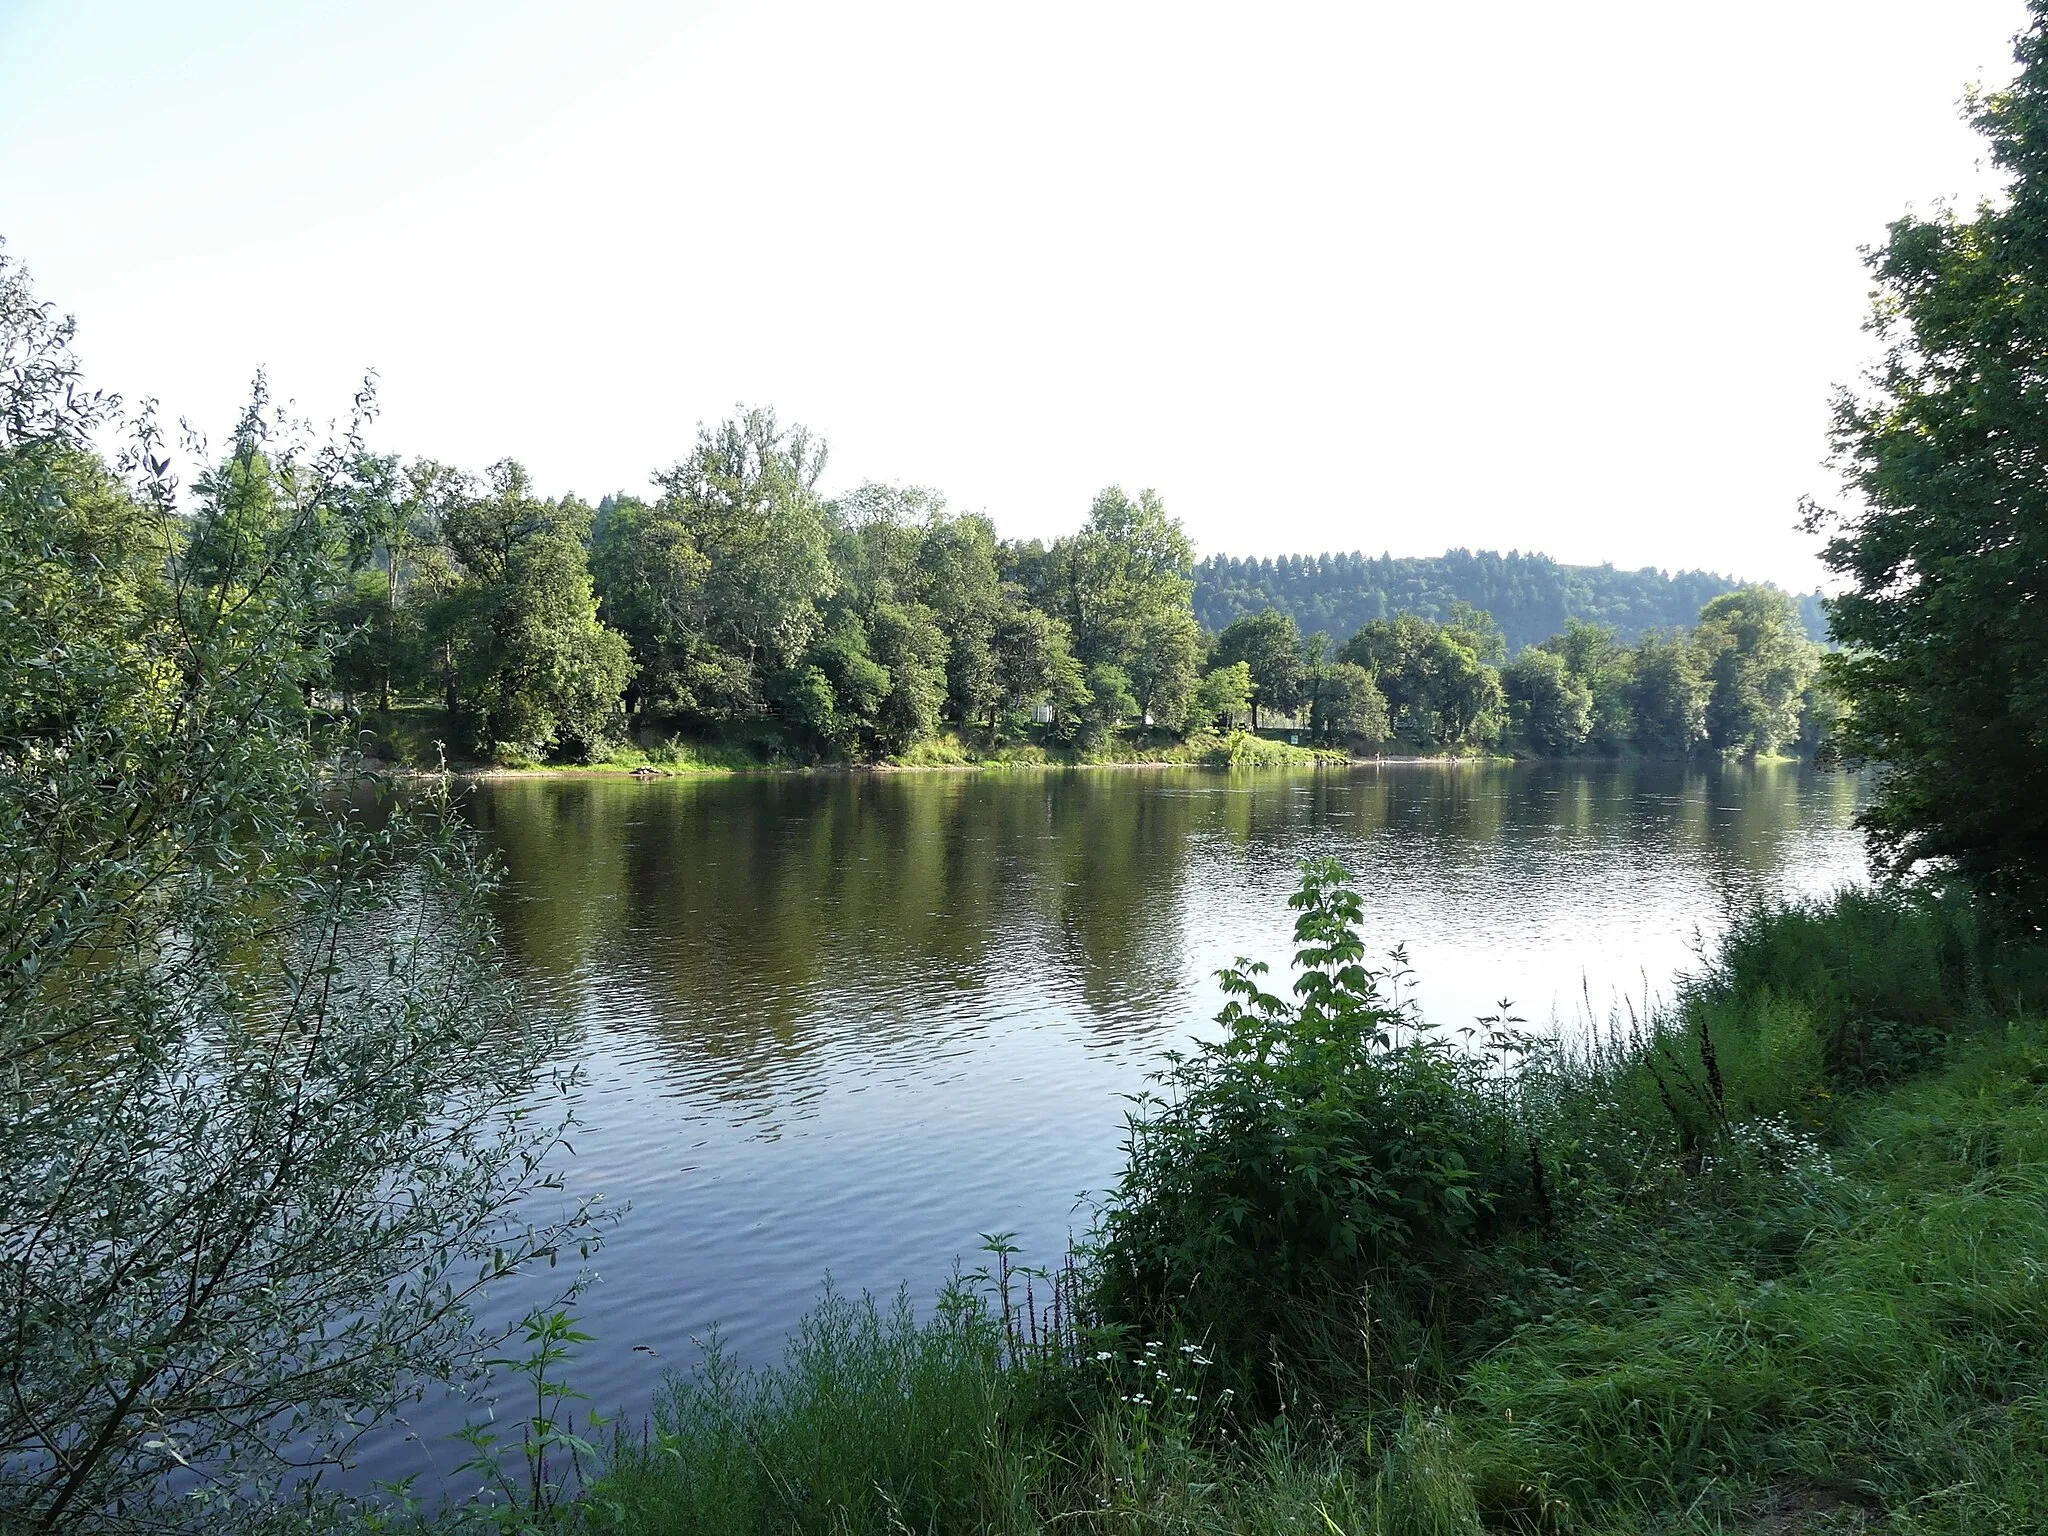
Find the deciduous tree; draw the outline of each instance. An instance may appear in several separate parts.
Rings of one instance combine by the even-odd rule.
[[[1879,856],[1896,869],[1949,861],[1976,885],[2037,907],[2048,902],[2048,480],[2040,447],[2048,419],[2041,358],[2048,354],[2048,3],[2032,0],[2013,86],[1972,102],[1972,118],[2009,186],[1966,217],[1948,211],[1900,218],[1869,259],[1878,292],[1873,327],[1885,350],[1860,392],[1844,392],[1836,406],[1835,448],[1858,504],[1837,514],[1813,511],[1810,526],[1832,532],[1823,557],[1848,585],[1829,605],[1833,634],[1844,649],[1830,664],[1830,680],[1852,710],[1841,731],[1849,750],[1887,765],[1864,821]]]
[[[1217,641],[1214,658],[1217,665],[1246,664],[1253,682],[1252,721],[1256,730],[1261,710],[1291,715],[1302,703],[1307,671],[1301,635],[1293,619],[1273,608],[1238,620],[1227,627]]]

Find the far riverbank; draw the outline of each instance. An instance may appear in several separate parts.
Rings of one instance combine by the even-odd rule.
[[[396,775],[447,772],[464,780],[547,776],[672,778],[750,774],[887,774],[936,771],[973,772],[1063,769],[1198,767],[1234,769],[1450,765],[1519,761],[1606,761],[1610,758],[1541,758],[1484,748],[1435,750],[1416,742],[1304,744],[1307,732],[1284,728],[1197,733],[1182,738],[1163,731],[1133,731],[1096,746],[1040,741],[970,742],[953,733],[924,743],[904,754],[868,759],[838,759],[801,755],[767,733],[747,738],[666,737],[617,743],[595,760],[548,761],[522,756],[468,757],[451,751],[438,712],[408,710],[366,717],[356,736],[366,764],[375,772]]]

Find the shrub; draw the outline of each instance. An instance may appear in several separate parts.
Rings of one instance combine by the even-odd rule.
[[[1094,1298],[1102,1320],[1152,1338],[1199,1339],[1237,1374],[1240,1388],[1273,1406],[1273,1361],[1320,1387],[1368,1368],[1361,1333],[1392,1338],[1451,1305],[1472,1252],[1494,1235],[1538,1220],[1546,1196],[1512,1096],[1484,1059],[1433,1037],[1395,994],[1401,976],[1399,951],[1386,971],[1367,968],[1358,931],[1362,903],[1336,863],[1311,864],[1294,898],[1297,977],[1292,1002],[1262,990],[1266,966],[1242,960],[1222,973],[1224,1038],[1172,1056],[1130,1121],[1126,1168],[1103,1213],[1095,1253]]]
[[[229,1529],[349,1458],[365,1429],[430,1382],[471,1380],[482,1334],[469,1307],[480,1285],[591,1236],[580,1209],[549,1215],[551,1116],[536,1080],[559,1043],[524,1018],[498,964],[489,865],[441,792],[359,815],[355,774],[318,756],[319,602],[340,581],[334,550],[365,493],[355,446],[308,444],[258,389],[223,460],[181,497],[151,418],[133,422],[135,463],[110,468],[91,446],[114,423],[80,386],[63,325],[0,260],[0,652],[10,659],[0,710],[0,1231],[0,1530],[40,1532]]]
[[[914,742],[897,754],[893,760],[902,766],[915,767],[948,767],[967,766],[975,760],[969,749],[956,733],[947,733],[930,737]]]
[[[1238,730],[1231,733],[1206,751],[1202,760],[1208,766],[1241,769],[1315,764],[1331,756],[1341,761],[1343,753],[1325,753]]]

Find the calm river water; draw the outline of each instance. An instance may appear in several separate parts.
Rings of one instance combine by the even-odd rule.
[[[578,1303],[589,1344],[573,1375],[597,1405],[640,1414],[664,1367],[687,1367],[713,1324],[743,1358],[769,1359],[828,1273],[841,1288],[932,1292],[985,1231],[1013,1230],[1031,1258],[1053,1260],[1086,1218],[1075,1202],[1115,1176],[1125,1105],[1160,1051],[1203,1029],[1220,1004],[1213,972],[1240,955],[1287,960],[1290,892],[1304,859],[1333,854],[1356,872],[1374,949],[1406,944],[1423,1013],[1455,1027],[1509,998],[1523,1017],[1569,1029],[1627,999],[1663,998],[1733,911],[1768,894],[1825,891],[1864,875],[1854,778],[1792,768],[1619,765],[1385,766],[1298,774],[1152,770],[669,779],[513,778],[477,785],[472,810],[510,874],[501,912],[510,954],[535,1004],[563,1021],[586,1072],[570,1184],[632,1205],[596,1261],[601,1280]],[[460,1415],[441,1404],[415,1419],[435,1463]],[[375,1456],[378,1475],[412,1469],[397,1451]]]

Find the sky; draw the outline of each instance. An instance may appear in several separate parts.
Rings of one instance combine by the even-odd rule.
[[[761,402],[829,440],[828,492],[869,479],[932,486],[1013,537],[1052,537],[1077,527],[1101,486],[1156,487],[1205,554],[1535,549],[1569,562],[1708,569],[1806,590],[1823,579],[1797,503],[1840,498],[1826,459],[1830,396],[1868,361],[1866,247],[1900,214],[1997,190],[1959,107],[1965,86],[2006,81],[2023,0],[1722,0],[1711,7],[1626,0],[1355,0],[1341,5],[713,3],[357,0],[350,4],[0,0],[0,234],[48,299],[75,316],[92,381],[224,435],[256,369],[313,417],[340,415],[367,367],[380,375],[379,447],[478,468],[516,456],[545,493],[635,491],[689,450],[698,424]]]

